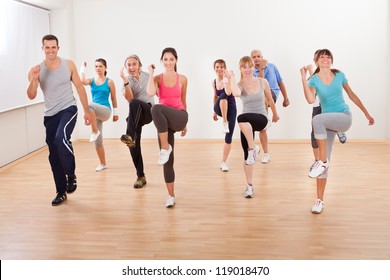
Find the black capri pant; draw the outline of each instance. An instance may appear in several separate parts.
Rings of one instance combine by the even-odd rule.
[[[268,118],[265,116],[261,114],[253,113],[246,113],[239,115],[237,118],[237,122],[240,123],[248,123],[252,126],[253,134],[253,138],[254,136],[255,131],[262,131],[266,126],[268,122]],[[242,148],[244,152],[244,159],[246,160],[248,156],[248,148],[249,148],[247,140],[244,134],[241,131],[240,135]]]

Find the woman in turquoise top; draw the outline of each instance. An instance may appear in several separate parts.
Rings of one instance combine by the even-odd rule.
[[[84,85],[91,85],[92,101],[88,103],[89,110],[91,117],[91,123],[92,133],[89,142],[95,142],[96,151],[100,161],[100,163],[95,170],[98,172],[107,168],[105,157],[105,153],[103,145],[102,129],[103,129],[102,123],[110,118],[111,114],[111,107],[109,101],[109,97],[111,93],[111,100],[113,107],[113,121],[115,122],[119,119],[116,111],[117,103],[115,85],[113,81],[106,77],[107,62],[101,58],[95,59],[95,67],[96,75],[92,78],[86,78],[85,76],[86,62],[81,66],[80,71],[81,80]]]
[[[344,73],[336,69],[332,69],[333,59],[332,53],[327,49],[322,49],[315,55],[318,62],[317,68],[311,77],[306,82],[306,75],[308,70],[306,66],[301,68],[301,76],[305,97],[310,105],[315,101],[316,94],[319,98],[322,109],[322,113],[315,116],[312,120],[314,135],[317,141],[319,150],[319,159],[309,173],[309,177],[317,178],[317,198],[311,212],[317,214],[321,213],[324,205],[323,200],[327,177],[330,157],[335,136],[338,131],[343,132],[347,131],[350,127],[352,123],[352,116],[350,110],[343,97],[343,88],[348,96],[362,111],[368,120],[370,125],[374,125],[374,120],[368,112],[358,97],[352,90],[349,85]]]

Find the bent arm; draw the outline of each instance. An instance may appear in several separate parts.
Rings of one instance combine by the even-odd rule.
[[[267,102],[266,102],[271,109],[273,114],[273,117],[272,121],[274,122],[276,122],[280,119],[279,118],[274,101],[272,97],[272,96],[268,81],[266,80],[267,79],[261,78],[264,85],[264,92]]]
[[[186,110],[187,110],[186,97],[187,87],[188,81],[186,77],[182,75],[180,75],[181,85],[182,83],[181,88],[181,100],[183,105],[185,109]]]
[[[31,100],[35,99],[37,95],[37,91],[39,83],[40,66],[38,65],[37,65],[30,69],[30,70],[28,74],[29,85],[27,89],[27,95],[30,100]]]
[[[360,108],[360,109],[364,114],[369,121],[369,125],[370,125],[374,124],[374,120],[372,116],[370,115],[368,111],[363,104],[359,98],[353,91],[350,87],[348,83],[344,83],[343,87],[349,97],[352,101],[352,102],[356,104],[356,106]]]
[[[306,78],[306,74],[308,70],[306,66],[305,66],[300,69],[301,75],[301,79],[305,97],[307,101],[309,104],[313,104],[315,100],[316,91],[314,87],[309,87]]]

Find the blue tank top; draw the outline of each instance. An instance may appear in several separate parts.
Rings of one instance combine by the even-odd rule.
[[[94,78],[92,78],[91,86],[92,100],[95,103],[109,107],[111,110],[111,107],[109,101],[110,89],[108,83],[109,79],[107,77],[104,83],[100,85],[97,85],[94,80]]]
[[[229,96],[226,94],[225,89],[226,88],[221,89],[217,89],[216,85],[216,81],[214,78],[214,85],[216,92],[216,94],[219,98],[220,95],[224,93],[225,94],[228,96],[228,103],[232,104],[236,104],[236,102],[235,98],[232,94]]]

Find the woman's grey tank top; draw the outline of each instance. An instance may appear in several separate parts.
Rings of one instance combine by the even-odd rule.
[[[71,81],[71,74],[69,69],[68,64],[66,59],[59,58],[61,62],[59,68],[54,70],[49,70],[43,61],[40,65],[40,78],[39,76],[40,86],[44,94],[45,106],[45,116],[52,116],[65,109],[73,105],[77,105],[77,103],[73,93]]]
[[[261,80],[259,80],[260,86],[260,91],[254,94],[248,94],[242,86],[242,90],[240,98],[241,98],[243,106],[243,113],[254,113],[261,114],[265,116],[267,116],[267,112],[265,106],[264,88]]]

